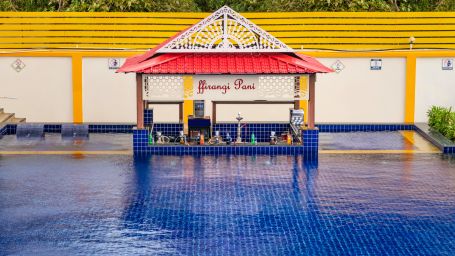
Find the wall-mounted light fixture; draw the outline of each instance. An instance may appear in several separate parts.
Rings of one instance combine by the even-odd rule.
[[[411,51],[413,48],[413,46],[416,40],[414,36],[410,36],[412,37],[409,37],[409,45]]]

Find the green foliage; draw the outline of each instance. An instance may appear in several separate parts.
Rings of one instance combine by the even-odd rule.
[[[142,0],[71,0],[65,0],[71,2],[66,10],[66,11],[87,12],[167,12],[190,11],[198,11],[197,7],[193,0],[148,0],[150,1]]]
[[[454,141],[455,141],[455,112],[452,112],[452,108],[447,108],[435,106],[431,106],[433,107],[427,112],[428,118],[428,123],[430,127],[436,130],[442,134],[446,137]]]
[[[314,0],[270,0],[266,1],[261,11],[391,11],[390,5],[387,1],[381,0]]]
[[[175,12],[184,11],[193,12],[199,10],[194,0],[0,0],[0,11],[64,11],[87,12]]]
[[[239,12],[261,12],[265,11],[269,12],[288,11],[455,11],[455,0],[0,0],[0,11],[69,11],[92,12],[153,12],[166,11],[173,12],[186,11],[193,12],[197,11],[212,12],[225,5],[227,5]]]

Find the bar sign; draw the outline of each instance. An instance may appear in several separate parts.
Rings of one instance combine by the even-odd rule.
[[[370,70],[382,70],[382,59],[371,59],[370,62]]]
[[[443,59],[442,62],[442,70],[453,70],[453,59]]]

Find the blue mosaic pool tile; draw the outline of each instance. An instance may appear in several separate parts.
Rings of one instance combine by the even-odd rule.
[[[304,130],[302,133],[303,147],[303,151],[304,159],[310,161],[316,161],[318,158],[319,137],[319,131],[317,127],[316,129],[310,130]]]
[[[156,135],[156,132],[161,132],[163,135],[168,136],[176,137],[180,134],[178,133],[184,129],[183,124],[179,123],[154,123],[153,133]]]
[[[446,154],[455,154],[455,147],[444,147],[443,153]]]
[[[150,126],[153,122],[153,109],[145,109],[144,112],[144,125],[146,126]]]
[[[434,154],[409,156],[389,154],[383,156],[371,155],[358,155],[350,157],[339,155],[322,155],[320,167],[313,162],[302,162],[302,157],[229,157],[155,157],[133,158],[129,156],[83,157],[49,156],[1,156],[2,183],[9,186],[0,186],[3,208],[11,214],[1,214],[2,230],[0,244],[4,255],[49,255],[51,251],[58,251],[60,255],[130,255],[265,255],[394,255],[453,255],[455,250],[453,239],[455,228],[453,221],[455,191],[453,187],[453,164]],[[80,184],[84,184],[82,200],[75,200],[81,193]],[[403,177],[401,170],[406,170],[408,175]]]
[[[148,146],[148,131],[144,129],[139,130],[135,129],[134,131],[133,129],[133,151],[136,153],[148,153],[148,151],[151,147]]]
[[[17,126],[16,124],[9,124],[5,127],[7,127],[7,133],[5,134],[9,135],[13,135],[16,134],[16,130]]]
[[[289,128],[290,128],[288,123],[246,123],[241,132],[242,140],[247,142],[251,142],[251,136],[254,132],[256,138],[258,142],[268,142],[270,139],[270,132],[275,131],[278,137],[281,133],[285,133],[289,132]],[[228,132],[232,138],[235,138],[237,133],[237,123],[218,123],[213,126],[213,132],[220,131],[220,135],[224,138],[225,137]]]
[[[415,126],[412,124],[317,124],[316,126],[318,127],[320,132],[329,132],[333,133],[338,132],[358,132],[360,131],[364,132],[375,131],[388,131],[411,130],[415,130]]]
[[[44,127],[44,132],[49,133],[61,133],[61,131],[62,125],[60,124],[45,124]]]
[[[2,135],[6,135],[7,133],[7,127],[5,124],[4,126],[0,126],[0,139],[4,136]]]
[[[89,124],[89,132],[92,133],[132,133],[134,125],[135,124]]]
[[[145,128],[144,130],[133,130],[133,150],[136,155],[218,155],[222,154],[245,155],[258,155],[262,154],[279,155],[295,155],[304,153],[304,147],[300,146],[296,146],[276,145],[272,146],[264,145],[253,146],[249,145],[237,146],[215,146],[211,145],[199,146],[161,145],[148,145],[148,132]]]

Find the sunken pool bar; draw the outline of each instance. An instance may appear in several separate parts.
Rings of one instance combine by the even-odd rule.
[[[82,125],[72,124],[38,124],[43,133],[62,133],[62,137],[66,130],[71,129],[76,132],[82,131],[81,126],[86,129],[87,135],[91,133],[133,133],[133,150],[135,155],[211,155],[224,154],[247,155],[303,155],[306,160],[318,160],[319,132],[331,133],[348,132],[366,132],[399,131],[411,130],[415,131],[436,146],[445,154],[455,154],[455,144],[430,128],[425,124],[316,124],[317,128],[313,130],[301,130],[301,136],[303,143],[288,145],[280,141],[275,145],[270,145],[270,134],[274,131],[277,135],[288,132],[291,128],[289,123],[246,123],[247,129],[242,130],[243,144],[235,144],[235,138],[237,123],[221,123],[213,125],[213,131],[218,131],[223,141],[218,144],[210,144],[208,139],[204,145],[197,145],[197,142],[190,142],[183,146],[179,141],[165,144],[156,144],[157,132],[174,139],[179,137],[184,124],[170,123],[154,123],[153,141],[152,145],[148,130],[137,130],[134,124],[86,124]],[[18,124],[5,124],[0,127],[0,139],[5,135],[15,135],[18,130]],[[233,138],[231,145],[227,145],[225,137],[229,132]],[[257,145],[251,145],[251,136],[254,132]]]

